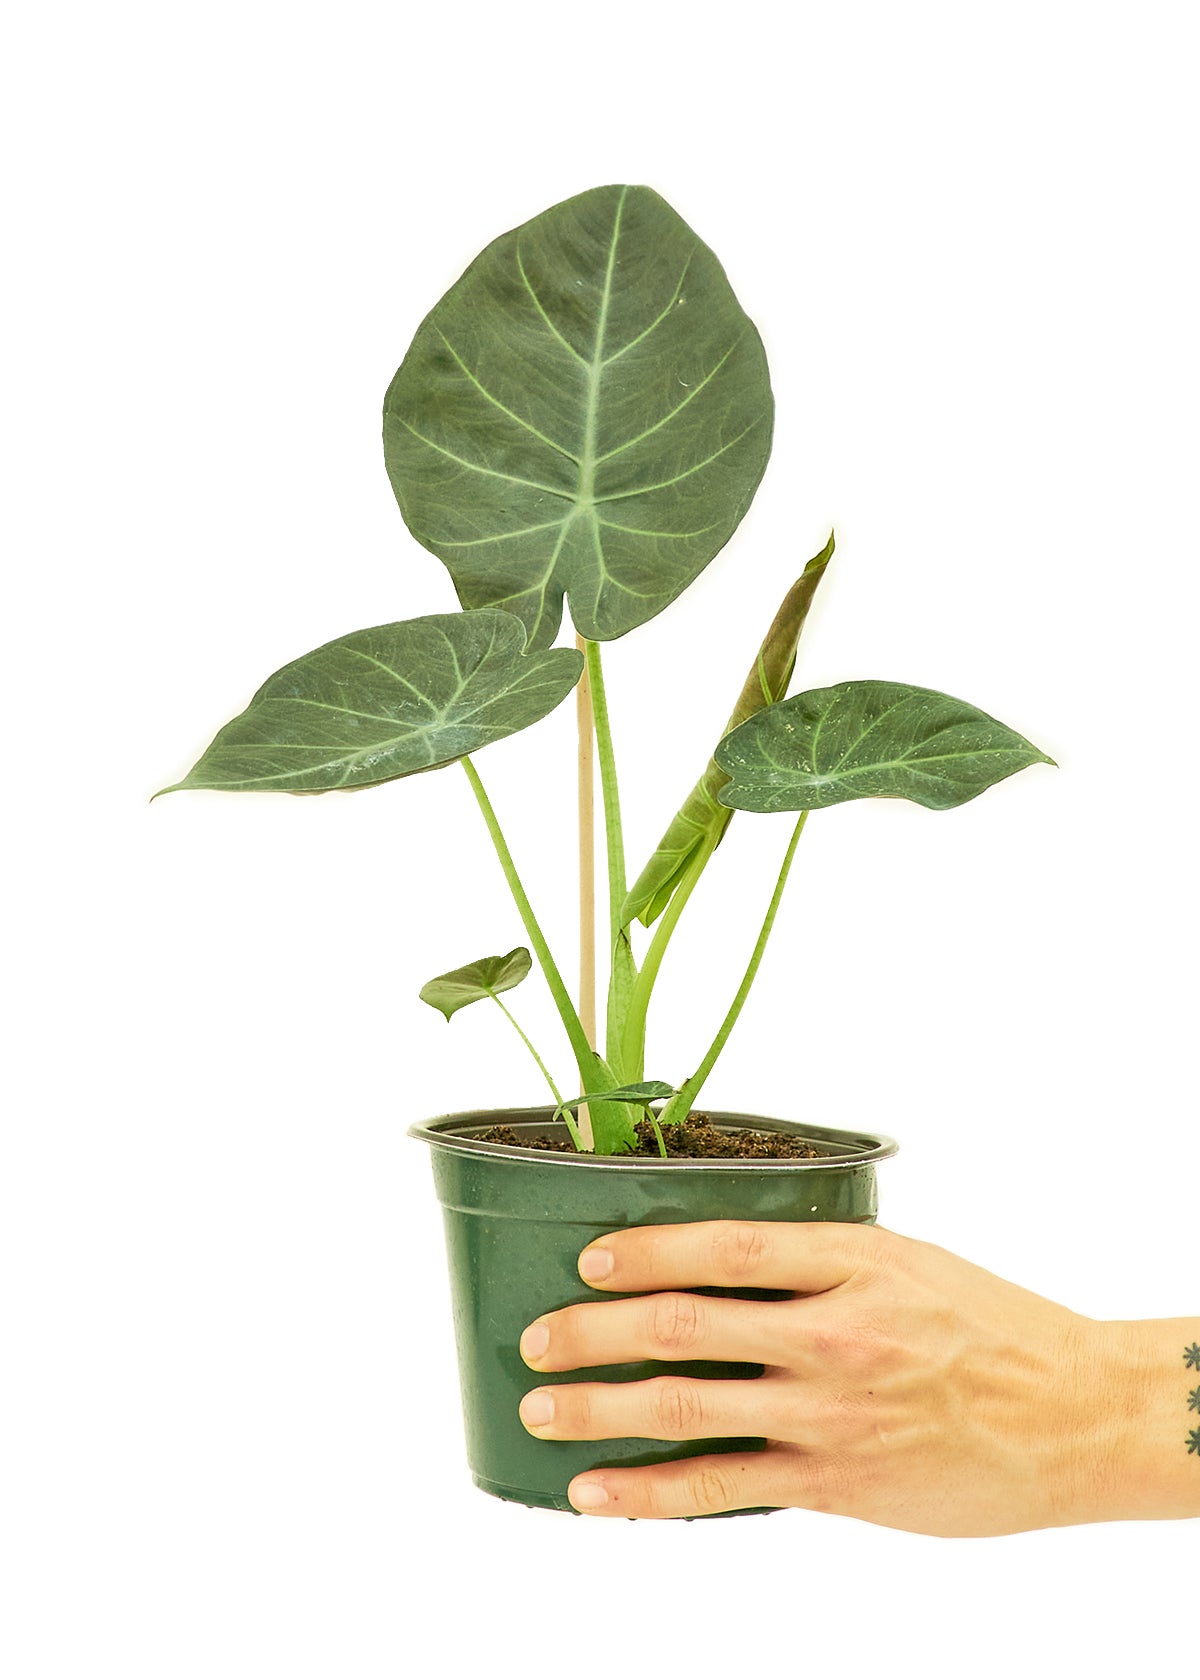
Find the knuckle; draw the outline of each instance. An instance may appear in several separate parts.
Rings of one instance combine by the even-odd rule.
[[[760,1226],[744,1221],[728,1221],[715,1224],[712,1240],[716,1274],[736,1282],[749,1280],[760,1269],[768,1250],[768,1237]]]
[[[832,1451],[810,1461],[806,1504],[816,1512],[828,1514],[846,1513],[854,1505],[862,1490],[863,1474],[860,1462],[855,1456],[847,1452]]]
[[[593,1407],[591,1395],[585,1385],[558,1386],[555,1391],[555,1413],[553,1427],[556,1433],[566,1433],[573,1437],[588,1439],[593,1417]]]
[[[887,1229],[876,1226],[863,1227],[866,1240],[864,1246],[865,1268],[875,1276],[890,1276],[906,1272],[911,1266],[916,1246],[912,1240]]]
[[[890,1368],[894,1361],[896,1346],[885,1313],[869,1310],[861,1310],[813,1328],[810,1338],[811,1350],[821,1362],[853,1376]]]
[[[685,1439],[700,1432],[703,1412],[702,1402],[697,1385],[684,1379],[670,1377],[654,1380],[652,1410],[656,1425],[665,1439]]]
[[[650,1311],[650,1333],[653,1346],[658,1350],[673,1355],[686,1351],[695,1345],[699,1335],[701,1320],[697,1297],[684,1293],[670,1293],[654,1297]]]
[[[686,1485],[689,1504],[699,1511],[714,1511],[736,1507],[737,1498],[731,1477],[724,1471],[706,1463],[693,1469],[688,1475]]]

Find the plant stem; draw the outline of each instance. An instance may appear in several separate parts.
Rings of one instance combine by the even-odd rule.
[[[599,643],[583,642],[593,709],[602,788],[609,903],[609,970],[606,991],[606,1056],[622,1082],[631,1082],[623,1061],[627,1014],[638,974],[629,933],[622,925],[621,914],[627,893],[625,851],[616,766]]]
[[[461,762],[482,813],[507,882],[559,1013],[576,1058],[577,1066],[586,1090],[597,1069],[597,1058],[584,1030],[519,877],[510,852],[487,794],[469,757],[464,755]]]
[[[682,912],[708,861],[720,840],[720,833],[709,832],[697,849],[659,920],[636,980],[625,1023],[622,1060],[625,1073],[631,1083],[644,1078],[644,1057],[647,1015],[651,996],[664,955]]]
[[[687,1117],[702,1087],[725,1045],[740,1014],[760,965],[784,890],[797,845],[808,815],[808,811],[802,811],[794,828],[758,938],[736,995],[714,1039],[697,1070],[680,1089],[660,1118],[663,1123]]]
[[[585,1033],[594,1048],[596,1043],[595,883],[594,777],[594,718],[590,669],[586,664],[576,689],[577,751],[577,807],[578,813],[580,964],[579,1014]],[[586,655],[589,643],[577,633],[575,646]]]
[[[580,639],[587,663],[587,674],[595,723],[596,746],[599,758],[606,842],[609,902],[610,945],[615,946],[621,930],[620,913],[627,891],[623,833],[614,750],[598,643]]]
[[[561,1107],[563,1102],[560,1092],[546,1066],[535,1047],[514,1016],[496,993],[492,992],[490,995],[514,1028],[532,1056],[546,1081],[555,1099],[556,1106]]]
[[[586,640],[576,633],[576,646],[585,656],[585,665],[576,689],[577,749],[577,809],[579,900],[579,1014],[585,1035],[594,1050],[597,1043],[596,1002],[594,752],[594,719],[590,677],[586,662]],[[588,1105],[579,1105],[577,1147],[593,1150],[596,1144]]]

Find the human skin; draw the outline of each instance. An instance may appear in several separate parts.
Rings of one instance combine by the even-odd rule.
[[[521,1354],[531,1369],[545,1374],[645,1359],[748,1361],[766,1368],[758,1378],[707,1381],[670,1374],[639,1382],[557,1383],[532,1390],[520,1403],[524,1427],[540,1439],[766,1437],[766,1451],[707,1455],[649,1467],[589,1471],[573,1480],[567,1492],[576,1509],[594,1516],[673,1518],[762,1506],[807,1508],[940,1537],[987,1536],[1096,1521],[1200,1516],[1200,1451],[1187,1444],[1200,1419],[1188,1387],[1200,1384],[1186,1351],[1200,1343],[1200,1318],[1123,1322],[1094,1321],[1011,1284],[940,1248],[872,1225],[710,1222],[632,1229],[608,1235],[582,1251],[579,1274],[591,1287],[636,1297],[574,1305],[540,1317],[521,1336]],[[737,1300],[684,1293],[704,1286],[789,1290],[785,1300]]]

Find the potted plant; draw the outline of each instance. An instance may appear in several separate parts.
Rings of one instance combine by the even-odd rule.
[[[702,1089],[738,1018],[763,955],[809,813],[860,797],[907,798],[936,811],[956,806],[1047,755],[973,705],[902,681],[852,681],[788,696],[800,631],[833,552],[833,537],[789,589],[753,661],[722,740],[634,883],[629,886],[600,646],[654,620],[725,546],[752,500],[769,455],[774,406],[763,347],[713,254],[661,198],[645,187],[604,186],[557,205],[489,245],[423,321],[384,399],[386,466],[409,531],[449,567],[462,609],[341,635],[275,672],[175,787],[310,794],[369,787],[457,763],[468,778],[529,944],[457,966],[428,981],[420,996],[449,1020],[465,1006],[492,999],[522,1036],[553,1099],[540,1109],[451,1115],[411,1129],[430,1145],[447,1228],[468,1442],[475,1480],[490,1493],[567,1510],[566,1485],[582,1468],[760,1446],[756,1441],[553,1443],[530,1438],[516,1412],[531,1379],[516,1350],[521,1330],[538,1314],[586,1297],[575,1267],[580,1249],[601,1232],[632,1224],[711,1218],[873,1220],[876,1164],[896,1148],[889,1138],[759,1117],[697,1114]],[[664,954],[696,885],[738,811],[795,815],[748,965],[727,981],[712,1037],[683,1078],[647,1080],[645,1026]],[[578,705],[581,977],[573,996],[555,960],[473,758],[483,747],[536,723],[575,690]],[[558,1080],[502,1001],[537,961],[560,1017],[575,1068]],[[608,885],[603,1032],[597,1033],[592,838],[593,765],[599,762]],[[756,1375],[754,1367],[693,1365],[696,1374]],[[653,1374],[651,1363],[571,1377]],[[576,645],[557,646],[566,601]]]

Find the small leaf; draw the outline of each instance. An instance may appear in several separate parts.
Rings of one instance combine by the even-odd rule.
[[[513,989],[527,977],[531,968],[531,953],[525,947],[518,947],[504,955],[485,957],[433,978],[422,987],[419,996],[421,1000],[443,1013],[447,1021],[460,1009],[480,1000]]]
[[[552,711],[575,685],[583,668],[583,656],[573,648],[526,654],[524,627],[512,613],[487,611],[433,615],[356,632],[324,645],[281,669],[264,683],[243,713],[226,725],[185,779],[163,792],[192,788],[310,793],[374,785],[439,767],[524,729]]]
[[[733,813],[718,802],[718,794],[728,779],[714,758],[672,821],[654,853],[626,898],[621,914],[622,925],[627,927],[637,918],[648,928],[667,905],[695,854],[710,834],[718,843]],[[814,595],[835,548],[832,532],[826,545],[807,565],[784,599],[771,624],[724,732],[728,733],[768,705],[784,698],[794,669],[798,641]]]
[[[728,736],[717,749],[716,760],[732,779],[719,793],[720,801],[731,808],[760,812],[813,810],[864,797],[906,798],[931,809],[949,809],[965,803],[995,783],[1037,762],[1055,762],[1005,725],[967,703],[931,690],[893,682],[856,681],[799,694],[758,714]]]
[[[603,1101],[615,1103],[621,1102],[634,1103],[644,1107],[654,1100],[666,1100],[675,1094],[675,1088],[661,1081],[647,1081],[583,1094],[561,1104],[556,1114],[567,1108],[574,1108],[581,1104],[589,1104]]]
[[[464,607],[501,606],[521,616],[534,648],[554,642],[566,593],[576,629],[588,639],[610,641],[654,617],[687,587],[727,542],[750,504],[769,455],[774,406],[763,347],[714,254],[661,197],[645,186],[609,185],[560,203],[489,244],[424,320],[384,399],[384,459],[403,516],[414,537],[447,564]]]

